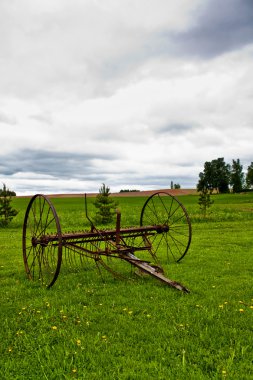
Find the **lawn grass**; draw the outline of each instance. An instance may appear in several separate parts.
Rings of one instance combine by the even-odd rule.
[[[104,282],[93,265],[82,270],[62,271],[52,289],[45,289],[26,279],[22,257],[22,226],[28,198],[13,199],[13,206],[21,211],[9,227],[0,229],[0,255],[1,303],[0,366],[2,379],[178,379],[253,379],[252,361],[253,317],[253,193],[235,195],[215,195],[213,204],[206,219],[200,215],[197,196],[183,196],[179,198],[186,208],[192,220],[192,243],[188,253],[180,264],[168,264],[165,269],[169,278],[179,281],[190,289],[191,294],[184,294],[149,277],[137,278],[133,275],[131,280],[114,279],[110,274],[103,274]],[[78,198],[52,199],[64,231],[81,229],[88,225],[85,220],[83,199]],[[146,198],[139,197],[117,198],[122,214],[122,226],[138,225],[142,206]],[[89,209],[92,216],[92,199],[89,199]]]

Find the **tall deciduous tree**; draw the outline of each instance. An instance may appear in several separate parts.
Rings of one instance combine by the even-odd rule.
[[[231,171],[230,183],[232,187],[233,192],[236,193],[240,192],[243,190],[245,177],[243,171],[243,167],[241,164],[239,159],[235,160],[233,158],[232,162]]]
[[[204,171],[199,174],[199,181],[197,185],[197,191],[201,191],[205,189],[209,190],[211,194],[215,190],[220,193],[225,193],[229,191],[230,175],[230,165],[225,163],[224,158],[213,159],[211,162],[205,162],[204,167]]]

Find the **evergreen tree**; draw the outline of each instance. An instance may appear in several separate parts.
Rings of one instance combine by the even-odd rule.
[[[211,207],[211,206],[214,202],[212,199],[211,201],[210,192],[207,188],[203,188],[200,194],[199,200],[198,203],[202,212],[204,217],[206,217],[207,211],[207,209]]]
[[[251,162],[251,163],[248,167],[246,177],[246,184],[248,188],[251,188],[253,185],[253,162]]]
[[[96,197],[94,204],[98,211],[96,212],[95,219],[96,222],[101,224],[105,224],[110,223],[113,219],[114,214],[115,216],[115,209],[117,205],[117,202],[110,198],[110,188],[106,186],[104,183],[100,189],[99,188],[99,193]]]
[[[215,175],[214,180],[215,178],[215,187],[219,193],[225,193],[229,192],[230,174],[230,165],[225,163],[224,158],[219,158],[217,159],[212,161],[214,166],[214,171]]]
[[[9,189],[7,189],[5,184],[3,184],[3,188],[0,193],[0,226],[6,227],[11,221],[18,213],[18,211],[13,208],[12,208],[10,204],[12,200],[11,198]]]
[[[243,167],[240,163],[240,160],[238,159],[236,160],[232,160],[231,172],[230,183],[232,187],[233,192],[236,193],[241,192],[244,186],[244,178]]]

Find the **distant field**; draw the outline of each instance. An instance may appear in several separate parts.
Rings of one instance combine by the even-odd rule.
[[[161,189],[157,190],[137,191],[121,192],[115,193],[111,193],[111,196],[116,197],[128,197],[145,196],[149,196],[155,193],[155,192],[162,191],[168,192],[172,195],[177,196],[184,195],[197,194],[197,193],[196,189]],[[47,195],[51,198],[59,197],[64,198],[84,197],[84,193],[71,193],[67,194],[62,193],[64,194],[53,194]],[[94,197],[98,194],[96,193],[87,193],[87,197]],[[30,196],[25,196],[25,198],[29,197]],[[21,196],[17,198],[22,198],[22,196]]]
[[[210,208],[207,218],[203,218],[199,209],[197,195],[186,195],[179,198],[186,208],[192,221],[192,242],[189,251],[180,264],[170,263],[164,265],[167,276],[182,283],[190,289],[190,294],[182,293],[146,276],[139,277],[129,270],[129,279],[120,279],[103,270],[100,274],[93,262],[82,268],[68,268],[63,266],[56,284],[49,290],[29,281],[25,275],[22,254],[22,229],[25,212],[29,198],[15,198],[12,205],[21,211],[9,227],[0,229],[0,295],[1,299],[0,318],[0,366],[2,379],[63,379],[148,380],[229,379],[233,380],[252,379],[253,303],[253,193],[239,194],[213,195],[214,205]],[[63,231],[86,230],[89,226],[85,218],[83,197],[60,197],[52,197]],[[122,215],[122,226],[139,225],[141,209],[147,197],[130,195],[117,199]],[[88,198],[89,215],[93,215],[93,198]]]

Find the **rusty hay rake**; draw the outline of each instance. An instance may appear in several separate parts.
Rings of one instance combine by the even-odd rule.
[[[179,283],[168,278],[164,274],[162,265],[170,261],[178,262],[182,260],[189,248],[191,240],[191,225],[189,217],[183,205],[173,196],[166,192],[157,192],[149,197],[144,204],[140,216],[140,226],[128,228],[121,228],[121,213],[116,209],[116,229],[97,229],[88,215],[86,195],[85,196],[85,206],[86,216],[90,224],[90,231],[62,233],[60,222],[55,209],[50,199],[46,195],[37,194],[31,198],[26,211],[23,228],[23,255],[25,270],[29,279],[37,281],[47,287],[51,287],[58,278],[62,264],[75,268],[77,256],[80,263],[94,260],[100,272],[100,267],[105,268],[115,276],[125,275],[122,263],[128,263],[133,267],[138,268],[138,272],[149,274],[166,284],[184,292],[190,292],[187,288]]]

